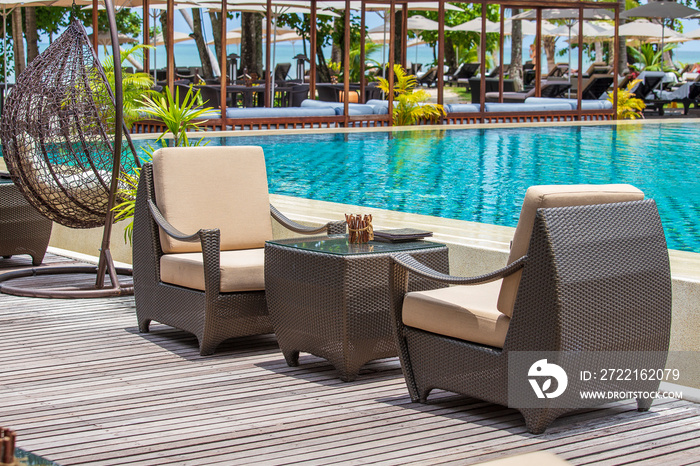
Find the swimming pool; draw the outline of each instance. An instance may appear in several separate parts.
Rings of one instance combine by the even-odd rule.
[[[700,181],[697,176],[700,163],[700,123],[689,122],[628,125],[426,130],[395,132],[312,134],[211,138],[212,145],[261,145],[265,150],[270,192],[304,198],[359,205],[507,226],[516,226],[523,196],[528,186],[536,184],[631,183],[657,202],[666,233],[669,248],[700,252]]]

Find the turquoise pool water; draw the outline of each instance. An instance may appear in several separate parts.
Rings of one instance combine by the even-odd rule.
[[[319,134],[212,138],[210,145],[261,145],[265,152],[270,189],[272,193],[508,226],[516,226],[524,193],[528,186],[536,184],[629,183],[638,187],[658,204],[670,248],[700,252],[700,122],[619,126],[559,127],[412,131],[392,133]]]

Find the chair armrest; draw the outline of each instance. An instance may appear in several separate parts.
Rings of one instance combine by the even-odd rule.
[[[392,256],[393,261],[397,264],[411,272],[426,278],[443,283],[457,285],[472,285],[492,282],[511,274],[522,268],[525,264],[528,256],[524,256],[503,268],[490,273],[474,277],[460,277],[444,274],[436,271],[424,265],[408,254],[403,253]]]
[[[277,209],[274,206],[270,205],[271,214],[273,218],[286,228],[297,233],[306,234],[316,234],[320,233],[335,234],[345,234],[346,222],[344,221],[338,221],[330,222],[320,227],[311,227],[303,225],[293,221],[285,216]]]
[[[200,241],[200,232],[190,235],[186,235],[178,230],[168,222],[153,201],[149,199],[148,201],[149,209],[153,218],[159,227],[169,236],[180,241],[187,242],[191,242]]]
[[[179,231],[167,221],[153,201],[149,199],[148,204],[151,215],[158,226],[169,236],[177,240],[185,242],[193,242],[200,241],[204,266],[205,294],[208,300],[214,300],[220,293],[220,233],[219,229],[201,229],[196,233],[191,235],[187,235]]]

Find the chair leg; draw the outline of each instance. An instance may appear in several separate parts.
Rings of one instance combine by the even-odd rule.
[[[423,389],[419,388],[418,391],[418,396],[416,401],[423,404],[427,403],[428,397],[430,393],[432,390],[432,388]]]
[[[151,321],[151,319],[139,319],[139,332],[142,333],[149,333],[149,329]]]
[[[542,434],[551,423],[560,416],[563,412],[559,410],[541,409],[522,409],[521,412],[525,420],[527,431],[533,434]]]
[[[299,364],[299,351],[283,351],[283,355],[288,366],[291,367],[297,367]]]
[[[217,344],[213,344],[209,343],[211,344],[200,345],[200,356],[209,356],[214,354],[217,346],[218,346],[218,342]]]
[[[641,412],[645,412],[649,410],[652,404],[653,400],[651,397],[645,397],[643,398],[638,398],[636,399],[638,407],[638,411]]]
[[[35,255],[31,255],[32,259],[32,262],[33,266],[39,266],[43,262],[44,254],[39,254]]]

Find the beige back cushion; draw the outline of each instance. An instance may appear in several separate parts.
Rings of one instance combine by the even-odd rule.
[[[643,192],[633,186],[625,184],[611,184],[607,185],[552,185],[532,186],[527,190],[514,236],[512,241],[508,265],[526,254],[528,249],[537,209],[544,208],[573,206],[610,203],[642,200],[644,196]],[[498,301],[498,309],[502,313],[512,317],[515,300],[521,276],[521,271],[504,278]]]
[[[253,146],[223,146],[219,147],[195,147],[163,148],[156,151],[153,157],[153,178],[157,205],[167,220],[182,233],[193,234],[202,229],[218,228],[221,232],[221,250],[263,248],[266,240],[272,239],[272,230],[265,162],[262,148]],[[161,231],[160,235],[162,250],[167,253],[201,252],[201,244],[197,242],[188,243],[174,240]]]

